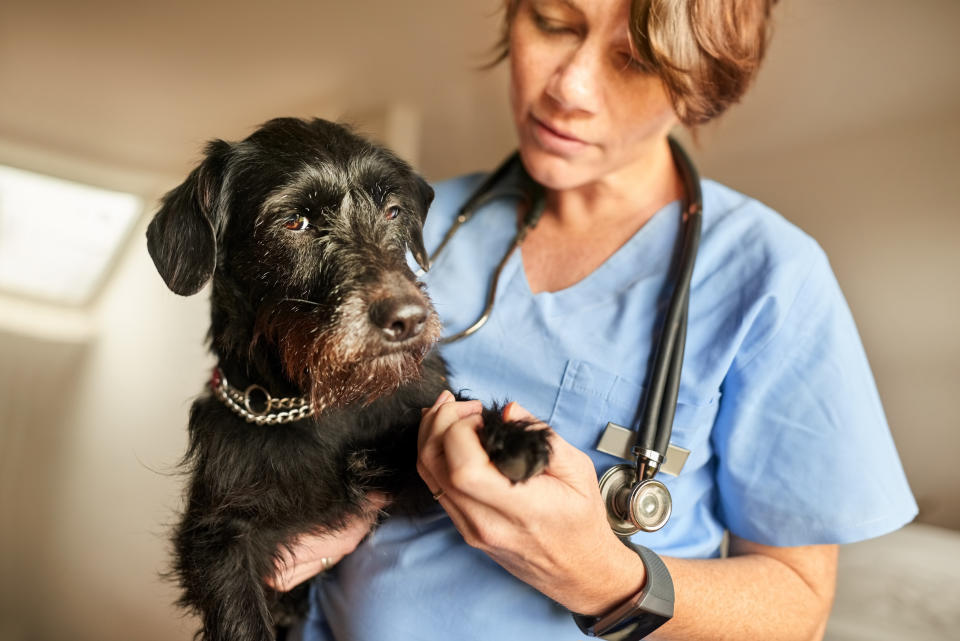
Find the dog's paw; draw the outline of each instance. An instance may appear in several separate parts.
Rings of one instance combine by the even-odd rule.
[[[498,410],[484,410],[484,426],[480,435],[485,449],[494,465],[509,479],[514,483],[525,481],[541,472],[548,465],[551,451],[549,443],[549,430],[533,427],[534,423],[527,421],[504,421]]]

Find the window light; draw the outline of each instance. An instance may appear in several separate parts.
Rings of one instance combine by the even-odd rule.
[[[131,194],[107,190],[0,165],[0,291],[68,305],[82,305],[90,299],[143,208],[143,200]]]

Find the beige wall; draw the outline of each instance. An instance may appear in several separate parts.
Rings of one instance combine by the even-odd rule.
[[[203,347],[206,313],[205,296],[179,300],[157,279],[140,230],[93,314],[96,332],[89,344],[65,343],[0,334],[0,380],[4,381],[4,440],[17,437],[4,461],[3,478],[16,480],[10,503],[3,506],[4,538],[14,540],[12,549],[5,544],[0,579],[7,626],[20,628],[1,641],[28,639],[188,639],[189,625],[170,609],[175,592],[157,578],[166,561],[166,531],[178,505],[179,479],[172,474],[185,446],[184,424],[189,403],[208,374],[210,360]]]

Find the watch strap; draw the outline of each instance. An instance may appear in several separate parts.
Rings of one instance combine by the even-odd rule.
[[[626,545],[636,552],[644,564],[646,573],[646,582],[639,593],[603,617],[590,616],[573,613],[573,618],[582,632],[592,637],[599,637],[609,641],[635,641],[642,639],[672,618],[674,610],[674,586],[668,570],[660,557],[650,549],[625,541]]]

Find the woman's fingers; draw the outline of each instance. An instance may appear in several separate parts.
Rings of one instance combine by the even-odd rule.
[[[281,592],[287,592],[306,580],[310,579],[341,560],[344,555],[334,556],[323,556],[312,551],[312,546],[308,543],[296,543],[292,552],[285,548],[281,548],[281,556],[276,564],[277,574],[265,578],[265,582],[274,589]]]
[[[445,389],[439,396],[433,406],[425,410],[422,417],[418,437],[418,451],[417,470],[432,492],[437,492],[441,486],[440,482],[446,479],[447,464],[444,457],[443,434],[455,423],[462,420],[481,421],[482,404],[478,401],[455,401],[452,393]]]
[[[482,502],[498,501],[502,497],[502,493],[510,488],[510,481],[493,465],[476,432],[482,425],[482,418],[476,416],[477,420],[464,419],[453,423],[444,433],[442,442],[446,461],[450,471],[450,482],[453,488],[470,495]]]
[[[456,401],[454,396],[449,390],[444,390],[438,397],[431,407],[422,409],[421,423],[418,438],[418,448],[422,449],[427,439],[445,430],[454,420],[482,412],[482,404],[478,401]]]
[[[418,472],[427,484],[431,492],[436,493],[449,486],[449,471],[451,467],[445,444],[445,436],[454,425],[461,425],[473,432],[475,437],[476,430],[483,423],[480,414],[469,414],[463,418],[458,418],[454,408],[441,408],[437,415],[436,426],[427,429],[432,432],[424,441],[420,451],[417,463]]]
[[[595,471],[590,458],[550,430],[549,437],[553,452],[546,474],[516,485],[512,484],[491,461],[477,433],[483,424],[480,403],[454,402],[452,395],[443,394],[433,406],[425,411],[421,425],[418,470],[431,492],[440,493],[439,502],[468,543],[482,549],[497,549],[515,537],[515,530],[542,507],[542,496],[570,496],[571,490],[582,496],[597,492]],[[531,422],[530,429],[550,429],[519,404],[511,403],[503,409],[504,420]]]
[[[368,501],[362,514],[350,519],[345,527],[339,530],[317,534],[306,534],[299,537],[289,546],[281,546],[276,563],[276,573],[272,576],[265,577],[265,582],[276,590],[284,592],[309,579],[339,562],[343,557],[352,552],[369,532],[376,520],[379,512],[389,501],[387,495],[377,492],[370,492],[367,497]]]
[[[476,528],[477,516],[487,508],[474,499],[465,481],[461,479],[461,486],[468,491],[460,491],[450,477],[450,471],[458,466],[465,455],[471,456],[477,464],[489,464],[489,460],[477,437],[477,431],[482,425],[482,404],[478,401],[455,402],[452,394],[444,391],[433,406],[424,410],[419,437],[419,453],[417,469],[430,491],[439,495],[437,499],[456,527],[468,542],[480,541]]]

